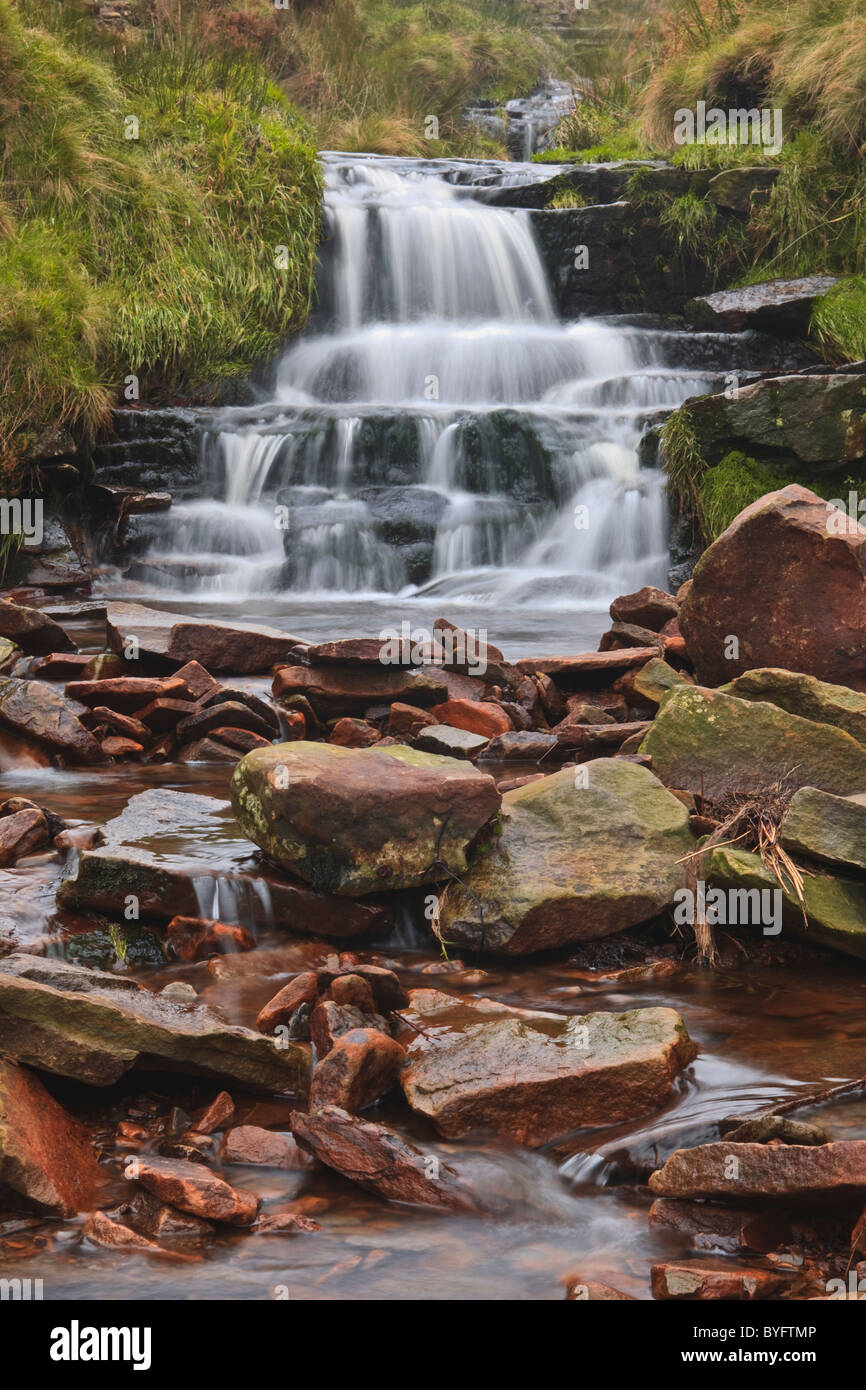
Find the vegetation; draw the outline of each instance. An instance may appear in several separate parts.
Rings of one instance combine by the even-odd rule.
[[[840,282],[816,301],[813,311],[810,332],[830,362],[866,361],[866,276],[853,276]]]

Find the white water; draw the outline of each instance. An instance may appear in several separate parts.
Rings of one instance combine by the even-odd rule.
[[[684,336],[589,319],[574,323],[558,322],[527,212],[484,205],[484,187],[548,178],[557,170],[550,166],[407,160],[326,154],[328,240],[324,248],[317,324],[299,338],[276,364],[273,398],[258,407],[218,412],[202,446],[206,497],[175,505],[167,516],[154,518],[149,566],[182,560],[186,576],[199,572],[199,589],[222,594],[290,593],[322,596],[432,592],[454,598],[595,605],[644,582],[666,583],[666,507],[660,474],[638,468],[637,443],[648,419],[718,382],[720,366],[706,337],[703,352],[683,351]]]

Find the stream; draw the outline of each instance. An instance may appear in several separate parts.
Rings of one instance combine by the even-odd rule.
[[[327,228],[314,318],[274,365],[271,385],[257,404],[199,412],[199,477],[175,487],[172,509],[137,519],[130,573],[103,572],[91,604],[60,618],[85,651],[103,646],[98,606],[112,597],[208,616],[268,622],[312,641],[376,633],[405,619],[428,628],[438,614],[489,634],[509,658],[596,647],[613,597],[647,584],[668,585],[667,505],[660,471],[641,466],[637,448],[644,428],[691,395],[719,388],[727,372],[761,368],[761,343],[750,336],[696,333],[638,317],[558,320],[527,212],[485,202],[488,193],[555,175],[558,166],[474,161],[415,160],[329,153],[324,156]],[[45,1279],[46,1297],[94,1299],[558,1299],[574,1271],[648,1299],[650,1266],[687,1249],[684,1238],[647,1223],[646,1175],[677,1147],[719,1137],[719,1121],[860,1074],[866,1038],[865,986],[844,962],[796,948],[775,958],[731,943],[718,972],[698,968],[688,959],[626,981],[595,975],[566,951],[521,962],[469,958],[449,973],[424,921],[421,899],[407,894],[391,936],[353,948],[359,959],[392,967],[407,987],[434,986],[563,1014],[663,1005],[679,1009],[700,1052],[665,1110],[632,1126],[583,1132],[536,1152],[503,1143],[434,1145],[443,1156],[459,1151],[482,1192],[502,1195],[501,1216],[435,1215],[378,1200],[329,1173],[229,1167],[228,1181],[261,1194],[266,1214],[303,1195],[322,1230],[286,1239],[223,1231],[190,1260],[156,1260],[79,1243],[80,1219],[0,1233],[4,1266],[26,1256],[27,1276]],[[88,769],[20,768],[0,774],[0,795],[33,797],[73,823],[109,820],[136,791],[159,786],[226,797],[231,768],[204,764],[128,765]],[[340,948],[272,926],[257,927],[257,951],[199,965],[136,966],[137,978],[158,989],[172,979],[188,980],[228,1022],[253,1027],[257,1011],[293,973],[323,965]],[[88,924],[57,924],[53,894],[66,865],[52,851],[0,872],[0,893],[25,945],[73,957]],[[63,1088],[113,1153],[115,1127],[131,1094],[193,1109],[215,1088],[136,1075],[106,1095],[70,1084]],[[866,1120],[866,1102],[823,1106],[819,1118],[832,1137],[851,1137]],[[242,849],[193,824],[180,844],[219,864]],[[430,1145],[428,1128],[392,1100],[373,1113]],[[253,1122],[289,1129],[286,1103],[249,1100]],[[266,693],[267,680],[247,679],[248,688]]]

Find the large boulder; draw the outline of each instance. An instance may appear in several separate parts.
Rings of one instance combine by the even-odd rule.
[[[476,857],[460,883],[450,883],[440,902],[439,934],[451,945],[518,955],[609,935],[655,916],[669,905],[683,880],[682,858],[693,848],[686,809],[645,767],[619,759],[599,759],[519,787],[503,796],[501,830]]]
[[[408,1051],[401,1075],[402,1088],[412,1108],[432,1120],[442,1135],[453,1140],[474,1131],[494,1132],[535,1148],[582,1127],[628,1122],[659,1108],[669,1099],[678,1075],[697,1053],[680,1016],[673,1009],[657,1008],[567,1016],[510,1008],[491,999],[459,999],[432,989],[412,990],[410,1010],[406,1011]]]
[[[31,1067],[98,1086],[111,1085],[135,1066],[147,1070],[162,1069],[275,1092],[304,1093],[308,1080],[309,1050],[297,1044],[269,1038],[245,1028],[226,1026],[204,1003],[182,1002],[148,990],[131,979],[53,959],[15,953],[0,959],[0,1053]]]
[[[201,618],[187,617],[133,603],[109,603],[106,613],[106,626],[109,645],[114,652],[152,658],[179,666],[191,660],[197,661],[209,671],[226,671],[249,674],[269,671],[274,665],[286,659],[301,640],[282,631],[258,624],[228,624]]]
[[[100,1176],[94,1152],[83,1129],[53,1098],[34,1074],[8,1060],[0,1060],[0,1207],[20,1206],[49,1214],[68,1217],[85,1208],[99,1186]]]
[[[679,624],[700,683],[715,687],[755,667],[781,667],[859,689],[866,689],[866,531],[806,488],[794,484],[760,499],[743,510],[720,537],[701,556],[680,609]],[[860,377],[861,389],[866,393],[866,377]]]
[[[650,1190],[658,1196],[735,1202],[788,1203],[797,1206],[807,1201],[820,1205],[851,1207],[861,1206],[866,1198],[866,1139],[814,1146],[719,1142],[675,1151],[649,1179]]]
[[[767,378],[738,388],[737,392],[692,398],[687,405],[688,418],[703,459],[712,467],[733,450],[751,457],[802,472],[837,474],[842,467],[860,464],[866,456],[866,378],[860,373],[818,375],[791,374]]]
[[[12,602],[6,599],[0,599],[0,636],[11,639],[22,651],[34,654],[74,651],[75,645],[60,625],[42,611]]]
[[[254,750],[239,763],[232,778],[232,800],[241,829],[276,863],[290,870],[317,889],[345,896],[361,896],[384,888],[399,889],[434,882],[467,868],[467,849],[499,808],[500,797],[492,778],[463,762],[399,745],[354,749],[301,741]]]
[[[699,792],[711,800],[733,791],[749,793],[762,791],[780,781],[797,786],[807,785],[843,795],[866,790],[866,748],[842,729],[793,715],[771,703],[745,700],[700,686],[680,686],[663,695],[656,718],[640,745],[640,752],[651,756],[653,770],[667,786]]]
[[[57,891],[57,906],[123,915],[130,894],[137,899],[140,915],[168,921],[175,916],[201,918],[203,906],[231,923],[239,918],[243,926],[270,928],[276,923],[288,929],[314,935],[344,938],[384,931],[390,921],[388,911],[378,904],[355,903],[317,892],[255,862],[249,842],[238,834],[229,803],[216,798],[154,787],[131,798],[123,812],[100,828],[100,846],[79,853],[71,876],[62,880]],[[200,847],[193,851],[178,848],[192,840]]]

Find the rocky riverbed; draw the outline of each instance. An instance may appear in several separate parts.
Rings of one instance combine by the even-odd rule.
[[[866,1103],[863,1092],[866,889],[866,653],[862,633],[864,531],[807,489],[792,485],[749,506],[707,551],[677,594],[649,587],[615,599],[598,651],[528,652],[517,660],[442,617],[423,643],[361,635],[314,644],[274,627],[197,618],[123,601],[88,608],[89,635],[14,592],[0,602],[0,1189],[2,1266],[45,1281],[47,1297],[152,1296],[157,1289],[199,1297],[804,1299],[848,1296],[866,1267]]]

